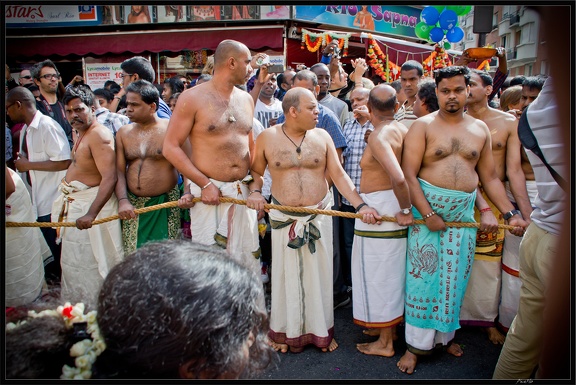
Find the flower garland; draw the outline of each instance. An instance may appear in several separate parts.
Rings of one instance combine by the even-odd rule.
[[[316,52],[323,45],[324,41],[324,33],[314,33],[303,28],[302,29],[302,38],[301,49],[304,49],[304,46],[306,46],[310,52]]]
[[[307,48],[310,52],[314,52],[319,51],[320,47],[330,43],[334,39],[338,40],[338,47],[343,51],[343,56],[347,56],[348,52],[348,42],[351,35],[350,33],[341,34],[328,32],[314,33],[303,28],[302,27],[301,49]]]
[[[477,66],[478,71],[479,70],[483,70],[488,71],[490,70],[490,64],[489,66],[490,60],[491,59],[487,59],[483,61]]]
[[[424,70],[424,77],[432,77],[434,70],[446,67],[452,65],[450,58],[443,47],[439,45],[436,45],[434,51],[422,62]]]
[[[374,69],[376,74],[381,77],[385,81],[392,81],[398,79],[400,75],[400,67],[391,61],[387,57],[382,51],[378,43],[373,39],[371,33],[368,36],[368,64]],[[386,61],[387,63],[387,68],[386,65]]]
[[[74,344],[70,349],[70,356],[75,358],[75,367],[63,365],[61,379],[87,379],[91,378],[92,372],[92,366],[100,354],[106,349],[106,345],[101,335],[96,319],[97,311],[92,311],[84,315],[84,303],[77,303],[74,307],[67,301],[64,306],[60,306],[55,310],[45,310],[38,313],[34,311],[28,311],[28,317],[35,318],[47,316],[62,317],[65,323],[66,328],[71,329],[75,323],[87,323],[87,330],[90,334],[91,339],[84,339]],[[27,322],[26,320],[15,323],[8,323],[6,326],[6,331],[14,329]]]

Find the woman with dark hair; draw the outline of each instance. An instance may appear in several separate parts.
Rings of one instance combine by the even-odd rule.
[[[170,98],[173,94],[177,93],[181,93],[185,88],[180,76],[175,76],[165,80],[163,84],[163,90],[161,93],[162,99],[167,103],[169,103]]]
[[[69,305],[39,313],[29,312],[25,322],[9,323],[6,328],[7,378],[56,378],[62,373],[61,378],[245,378],[265,369],[277,357],[267,342],[268,321],[265,309],[260,308],[258,300],[263,290],[259,277],[232,260],[225,252],[188,241],[172,240],[145,244],[111,270],[104,282],[99,295],[98,309],[83,315],[84,304]]]

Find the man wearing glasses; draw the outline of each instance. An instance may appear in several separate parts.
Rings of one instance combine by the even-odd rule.
[[[33,78],[40,91],[40,95],[37,99],[37,109],[45,115],[49,116],[60,124],[64,130],[71,149],[73,145],[72,128],[67,119],[64,111],[64,107],[58,98],[57,92],[60,79],[60,75],[54,63],[50,60],[46,60],[36,64],[30,71]]]
[[[21,86],[25,86],[28,84],[34,84],[34,80],[29,69],[25,69],[21,71],[19,75],[19,85]]]

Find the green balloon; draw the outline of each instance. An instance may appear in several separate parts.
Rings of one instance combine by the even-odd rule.
[[[437,9],[440,14],[443,12],[446,7],[447,6],[440,6],[434,5],[436,6],[432,6]]]
[[[446,49],[450,49],[451,47],[451,43],[449,42],[445,42],[444,44],[444,48]]]
[[[462,16],[465,15],[471,11],[471,6],[447,6],[446,9],[453,10],[458,16]]]
[[[415,27],[415,32],[416,36],[422,39],[427,40],[428,40],[430,30],[434,27],[429,25],[424,22],[419,22]]]

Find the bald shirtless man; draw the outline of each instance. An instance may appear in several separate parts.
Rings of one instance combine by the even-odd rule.
[[[274,259],[272,273],[272,298],[269,335],[272,347],[284,353],[289,350],[300,353],[307,344],[313,344],[325,352],[335,350],[338,346],[334,338],[334,316],[332,290],[332,219],[323,215],[311,215],[274,210],[270,210],[269,215],[272,228],[272,254]],[[293,87],[285,95],[282,104],[286,122],[266,129],[258,136],[252,172],[255,178],[254,188],[247,200],[247,207],[262,211],[266,202],[260,191],[264,171],[267,165],[272,178],[271,201],[275,204],[316,209],[326,209],[330,207],[332,198],[325,174],[329,175],[338,189],[363,216],[363,221],[374,224],[379,220],[378,212],[364,203],[356,191],[354,185],[342,167],[332,139],[325,130],[317,128],[319,109],[315,95],[303,87]]]
[[[522,217],[528,221],[532,210],[521,165],[521,146],[517,132],[517,119],[510,114],[489,107],[488,98],[492,91],[492,77],[487,72],[471,69],[470,80],[470,93],[467,99],[467,114],[486,123],[491,133],[493,159],[498,177],[502,183],[509,181],[509,186],[520,209]],[[502,257],[505,229],[495,229],[491,231],[479,231],[477,235],[475,259],[460,315],[461,325],[480,326],[486,328],[490,342],[501,345],[505,338],[496,327],[502,275]],[[487,197],[482,188],[478,187],[475,216],[476,221],[498,224],[504,224],[502,215]]]
[[[241,205],[226,203],[220,204],[219,197],[246,199],[253,188],[249,173],[253,146],[252,132],[254,101],[248,93],[239,89],[235,85],[244,83],[251,70],[251,53],[245,45],[233,40],[224,40],[218,46],[214,55],[214,75],[212,80],[184,91],[179,98],[169,123],[163,147],[163,154],[190,183],[190,193],[203,199],[190,210],[192,241],[210,245],[217,244],[228,251],[231,255],[242,259],[242,263],[260,274],[259,249],[256,212]],[[185,151],[185,145],[189,141],[191,151]]]
[[[362,172],[360,184],[361,198],[381,214],[396,218],[397,222],[386,222],[378,226],[364,224],[357,218],[354,229],[354,239],[352,251],[353,311],[354,323],[371,329],[370,334],[380,336],[376,342],[357,344],[357,349],[364,354],[392,357],[394,353],[393,343],[396,327],[403,319],[405,282],[407,226],[413,224],[413,217],[409,189],[400,165],[403,143],[408,128],[395,120],[394,116],[399,107],[395,89],[388,85],[379,85],[371,90],[367,105],[374,130],[368,139],[367,145],[360,162]]]
[[[116,136],[116,162],[118,173],[118,180],[115,191],[119,204],[118,215],[124,220],[122,224],[124,251],[128,255],[148,241],[177,238],[180,226],[180,213],[178,207],[167,208],[137,215],[133,210],[178,200],[180,195],[177,183],[178,177],[176,169],[162,154],[162,147],[169,120],[160,118],[155,114],[158,107],[160,95],[156,87],[146,80],[139,80],[130,84],[126,90],[126,114],[132,123],[121,127]]]
[[[94,307],[101,284],[111,268],[123,259],[123,255],[120,221],[115,220],[92,227],[93,220],[116,215],[118,211],[118,203],[114,191],[117,179],[114,136],[110,130],[98,122],[95,113],[95,96],[87,86],[77,86],[66,91],[63,100],[68,121],[77,133],[77,138],[72,151],[72,161],[59,187],[61,194],[54,202],[52,209],[52,222],[76,222],[76,228],[68,227],[58,229],[62,244],[61,260],[62,270],[62,298],[69,301],[80,300]]]
[[[407,350],[397,365],[401,371],[410,374],[415,370],[418,354],[431,354],[435,344],[446,345],[449,353],[460,357],[463,353],[459,346],[452,343],[455,332],[459,327],[460,308],[470,274],[476,240],[477,228],[453,227],[447,228],[445,222],[474,222],[473,210],[476,196],[476,188],[480,180],[488,196],[501,212],[509,213],[514,209],[496,172],[491,149],[491,137],[488,127],[481,121],[464,114],[464,108],[469,91],[470,72],[466,67],[452,66],[437,70],[435,79],[440,110],[418,119],[413,123],[405,138],[402,160],[402,168],[409,185],[412,204],[415,206],[414,219],[425,219],[426,224],[409,227],[408,238],[405,312]],[[512,215],[507,222],[514,227],[513,233],[521,235],[528,224],[518,215]]]

